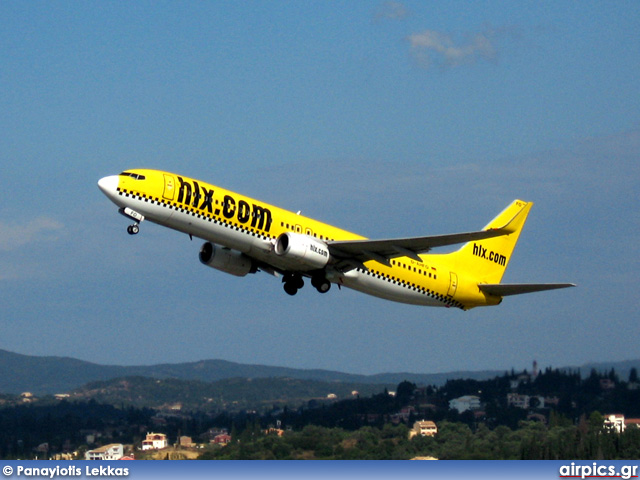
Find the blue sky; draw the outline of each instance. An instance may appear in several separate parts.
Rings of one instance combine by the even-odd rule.
[[[639,290],[640,14],[636,2],[296,2],[0,2],[0,157],[2,163],[0,217],[0,348],[31,355],[63,355],[106,364],[144,364],[220,358],[232,361],[364,373],[395,371],[427,372],[528,367],[535,358],[543,367],[640,358]],[[203,267],[196,258],[201,242],[146,222],[136,238],[125,234],[127,222],[97,188],[97,179],[135,166],[162,169],[198,178],[373,238],[437,234],[479,229],[516,197],[536,202],[504,279],[508,282],[572,281],[579,288],[507,298],[500,307],[462,311],[401,305],[335,288],[322,297],[310,287],[289,298],[277,280],[263,273],[240,279]]]

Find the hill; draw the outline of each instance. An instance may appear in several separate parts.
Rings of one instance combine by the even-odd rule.
[[[165,411],[212,411],[223,410],[231,412],[245,410],[261,410],[287,406],[292,407],[307,404],[310,400],[327,401],[330,394],[338,399],[354,398],[353,392],[357,391],[359,395],[368,396],[382,391],[384,386],[378,385],[336,382],[328,382],[290,378],[231,378],[208,383],[196,380],[166,379],[157,379],[145,377],[127,377],[105,381],[93,382],[71,392],[68,400],[94,400],[104,404],[133,406],[138,408],[147,407]]]
[[[19,354],[0,349],[0,370],[3,374],[0,378],[0,393],[11,393],[15,394],[27,391],[40,395],[68,392],[91,382],[127,377],[145,377],[159,379],[172,378],[205,382],[212,382],[232,378],[287,378],[356,384],[396,385],[405,379],[420,384],[442,384],[449,378],[461,378],[484,379],[502,374],[502,371],[460,372],[443,374],[387,373],[372,375],[360,375],[320,369],[300,369],[273,366],[242,364],[221,360],[211,360],[174,364],[162,364],[147,366],[118,366],[97,364],[67,357],[47,356],[31,356]]]
[[[121,366],[97,364],[67,357],[47,356],[32,356],[19,354],[0,349],[0,393],[16,394],[27,391],[39,395],[69,392],[89,383],[127,377],[144,377],[156,379],[176,379],[205,382],[213,382],[233,378],[284,378],[353,384],[394,385],[406,380],[422,385],[442,385],[449,379],[468,379],[483,380],[502,375],[505,370],[481,371],[456,371],[447,373],[423,374],[403,372],[368,375],[360,375],[320,369],[300,369],[273,366],[242,364],[221,360],[211,360],[174,364],[162,364],[147,366]],[[635,367],[640,370],[640,359],[620,362],[589,364],[578,367],[567,367],[571,371],[580,370],[583,376],[588,375],[592,367],[601,372],[615,369],[621,379],[626,379],[631,368]]]

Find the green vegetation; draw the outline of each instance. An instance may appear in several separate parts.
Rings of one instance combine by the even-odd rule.
[[[271,434],[267,435],[255,428],[246,430],[233,442],[227,446],[206,452],[199,458],[204,459],[407,459],[418,457],[431,457],[439,459],[607,459],[637,459],[640,455],[640,429],[629,429],[620,435],[602,427],[601,422],[582,419],[579,425],[547,427],[541,423],[523,422],[516,431],[502,425],[492,431],[483,425],[473,431],[463,423],[442,422],[436,437],[416,437],[408,440],[408,427],[385,425],[382,429],[367,427],[354,431],[314,426],[307,426],[297,432],[286,432],[281,437]]]
[[[640,428],[629,426],[621,434],[606,424],[604,414],[621,414],[627,417],[640,417],[640,387],[636,370],[630,370],[628,381],[620,380],[614,369],[601,374],[594,370],[584,379],[579,373],[548,369],[537,374],[511,372],[488,380],[451,380],[442,386],[418,386],[408,381],[402,381],[391,395],[387,390],[370,395],[351,396],[351,385],[290,379],[232,379],[213,383],[133,377],[90,384],[71,398],[61,400],[50,397],[0,395],[0,458],[41,458],[65,451],[81,452],[110,442],[139,446],[146,432],[153,431],[167,434],[172,444],[181,436],[187,436],[205,448],[168,449],[148,455],[154,458],[195,458],[240,459],[404,459],[418,457],[433,457],[443,459],[632,459],[640,457]],[[436,422],[439,431],[435,437],[410,437],[409,432],[415,421],[424,419]],[[473,409],[459,412],[451,407],[451,400],[470,395],[476,397]],[[231,433],[231,443],[226,446],[209,444],[223,430]],[[327,400],[327,392],[335,393],[343,400]]]
[[[322,402],[327,400],[327,396],[332,393],[340,398],[351,397],[354,390],[366,395],[380,391],[380,386],[347,383],[304,380],[289,378],[232,378],[209,383],[202,381],[137,377],[128,377],[119,379],[89,383],[85,387],[71,392],[70,398],[74,400],[85,400],[92,399],[102,403],[140,407],[150,407],[160,410],[175,411],[236,412],[246,410],[262,411],[287,405],[297,407],[310,401]]]
[[[27,459],[69,450],[88,450],[87,438],[91,433],[97,442],[104,438],[106,443],[130,443],[143,441],[139,426],[148,424],[154,412],[149,409],[119,408],[109,405],[103,405],[94,401],[77,403],[64,401],[55,402],[50,398],[41,405],[16,405],[0,409],[0,459]],[[35,450],[40,446],[40,451]]]

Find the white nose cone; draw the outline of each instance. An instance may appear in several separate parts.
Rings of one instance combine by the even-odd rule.
[[[111,198],[117,195],[117,189],[119,181],[119,177],[116,175],[104,177],[98,181],[98,185],[100,189],[107,197]]]

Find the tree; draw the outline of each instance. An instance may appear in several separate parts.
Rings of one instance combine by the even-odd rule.
[[[396,398],[400,406],[406,405],[409,401],[417,387],[416,384],[405,380],[405,381],[401,382],[397,387],[396,394]]]
[[[602,430],[604,423],[604,417],[601,413],[597,411],[593,411],[589,417],[589,426],[591,431],[595,432],[599,432]]]

